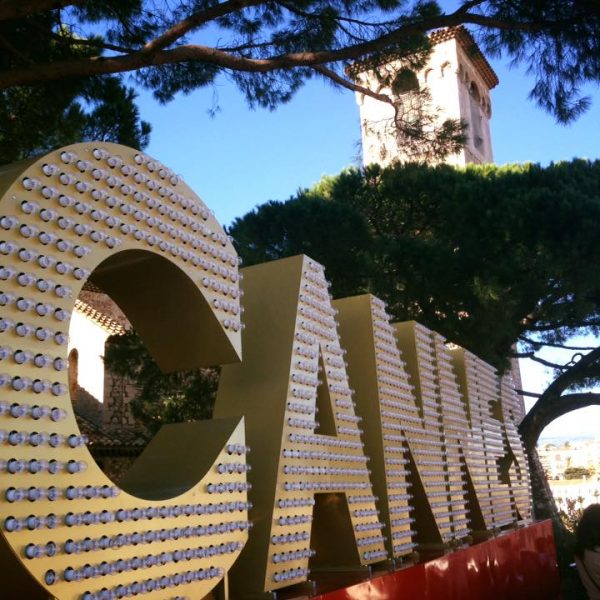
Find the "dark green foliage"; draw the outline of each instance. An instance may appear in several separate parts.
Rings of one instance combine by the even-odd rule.
[[[568,480],[579,479],[586,479],[590,477],[591,473],[589,469],[582,467],[567,467],[564,472],[564,479]]]
[[[507,54],[516,64],[526,64],[536,80],[530,96],[544,109],[554,114],[559,122],[565,123],[571,121],[587,109],[590,98],[582,97],[580,91],[582,84],[599,80],[600,74],[600,4],[595,0],[578,0],[573,2],[561,0],[537,0],[525,2],[507,2],[503,0],[492,0],[487,2],[491,15],[502,21],[522,20],[530,26],[517,29],[486,31],[483,36],[486,49],[498,55]],[[552,24],[549,28],[549,35],[545,35],[542,20]]]
[[[0,89],[80,78],[129,72],[161,101],[168,101],[176,94],[215,84],[220,73],[232,78],[250,103],[271,108],[289,99],[307,79],[317,73],[339,84],[347,68],[357,61],[368,60],[372,66],[392,56],[401,60],[406,68],[415,70],[421,67],[429,52],[427,34],[439,28],[469,25],[487,50],[520,65],[534,77],[531,98],[561,122],[569,122],[585,110],[590,101],[580,93],[583,85],[600,81],[600,9],[597,0],[464,0],[458,3],[442,3],[453,8],[444,12],[440,3],[433,0],[277,0],[243,0],[217,3],[211,0],[182,0],[172,3],[149,0],[62,0],[52,3],[23,0],[18,3],[0,3],[0,44],[5,60],[0,59]],[[111,60],[96,60],[103,51]],[[346,79],[345,85],[352,88],[352,79]]]
[[[247,265],[303,252],[325,264],[336,297],[369,291],[384,299],[395,319],[416,319],[503,369],[512,346],[521,339],[528,350],[543,342],[560,343],[577,332],[595,330],[600,289],[600,252],[595,242],[600,234],[600,162],[573,161],[544,168],[537,165],[509,166],[475,166],[462,170],[446,166],[399,165],[385,170],[373,165],[363,170],[348,170],[309,191],[303,191],[287,203],[269,203],[236,220],[229,231]],[[331,214],[335,209],[337,225],[331,227]]]
[[[269,202],[242,218],[235,221],[230,231],[235,237],[235,243],[246,265],[255,264],[282,257],[304,253],[327,265],[328,276],[332,282],[332,292],[336,298],[367,289],[369,282],[369,256],[371,239],[367,226],[362,216],[349,208],[320,198],[302,199],[286,202]]]
[[[172,65],[168,65],[140,70],[137,74],[136,78],[139,83],[145,87],[154,90],[154,96],[160,103],[166,103],[173,99],[178,92],[188,94],[199,87],[213,83],[219,71],[215,66],[198,63],[178,63]]]
[[[67,144],[90,140],[112,141],[140,148],[147,146],[151,125],[141,120],[135,103],[136,93],[130,88],[126,87],[117,75],[104,75],[88,78],[78,78],[31,87],[17,86],[0,91],[0,164],[5,164],[33,156]],[[0,69],[11,69],[49,59],[54,61],[98,55],[99,50],[89,46],[66,45],[61,40],[72,39],[72,35],[65,27],[58,27],[48,15],[9,22],[0,22],[0,37],[6,49],[0,53]]]
[[[163,424],[207,419],[211,418],[220,370],[206,368],[183,372],[163,373],[150,355],[139,336],[132,331],[124,335],[110,338],[105,351],[105,365],[107,369],[134,382],[139,390],[137,396],[132,400],[131,405],[134,416],[154,434]]]
[[[78,142],[96,140],[115,142],[142,149],[148,144],[151,127],[147,122],[140,120],[135,101],[136,93],[130,88],[125,87],[116,76],[102,76],[91,80],[41,86],[33,88],[17,87],[0,92],[0,164],[5,164],[47,152],[58,147]]]

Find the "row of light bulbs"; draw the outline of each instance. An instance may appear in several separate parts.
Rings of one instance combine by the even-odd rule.
[[[25,312],[33,309],[38,317],[44,317],[50,315],[58,321],[63,322],[67,320],[71,314],[69,311],[49,303],[45,303],[21,296],[18,297],[10,293],[0,292],[0,306],[8,306],[14,303],[18,311]]]
[[[19,271],[11,267],[0,267],[0,280],[5,281],[9,281],[13,280],[18,285],[25,288],[34,285],[37,290],[42,293],[53,292],[59,298],[64,299],[72,296],[72,289],[65,285],[58,284],[51,279],[38,277],[32,273],[23,271]],[[10,300],[10,296],[7,296],[7,300]]]
[[[54,371],[64,371],[68,366],[68,361],[61,356],[55,357],[46,354],[36,353],[27,350],[15,349],[9,346],[2,346],[0,349],[0,360],[5,360],[12,358],[16,364],[21,365],[31,363],[38,368],[52,367]]]
[[[336,333],[330,329],[316,324],[309,321],[300,321],[300,327],[304,330],[317,336],[320,338],[324,338],[328,340],[333,341],[337,339]]]
[[[320,313],[330,317],[335,317],[338,313],[337,309],[324,302],[323,296],[319,292],[319,298],[314,298],[312,294],[299,293],[299,300],[303,303],[314,309]]]
[[[206,528],[199,526],[180,527],[157,529],[128,533],[121,533],[114,535],[104,535],[94,538],[87,537],[81,540],[67,540],[62,546],[62,551],[68,555],[118,549],[130,546],[146,545],[157,543],[202,537],[206,535]],[[245,510],[244,507],[238,510]]]
[[[361,442],[357,441],[338,438],[327,436],[321,436],[291,433],[288,437],[290,443],[295,444],[302,444],[324,446],[328,446],[336,448],[361,449],[363,446]]]
[[[314,461],[315,460],[339,461],[352,462],[367,463],[370,459],[362,454],[358,455],[337,453],[321,450],[314,451],[312,450],[305,450],[294,448],[285,448],[282,455],[286,458],[298,459]]]
[[[302,567],[298,567],[293,569],[275,572],[272,577],[275,582],[289,581],[297,579],[304,579],[308,575],[309,571],[308,569]]]
[[[79,568],[67,567],[63,570],[62,579],[66,582],[72,582],[118,574],[125,572],[141,570],[176,563],[183,563],[216,556],[238,552],[242,544],[238,542],[232,542],[207,547],[201,546],[194,548],[188,548],[171,551],[164,551],[158,554],[151,554],[141,557],[134,557],[127,559],[119,559],[112,561],[105,561],[96,565],[89,564]]]
[[[117,496],[120,492],[119,488],[112,486],[105,485],[101,486],[88,486],[69,486],[63,489],[55,486],[45,487],[39,487],[31,486],[27,488],[19,488],[9,487],[5,492],[5,498],[9,503],[18,502],[26,500],[32,502],[39,500],[57,501],[63,497],[69,500],[75,499],[112,498]]]
[[[311,295],[315,297],[315,299],[324,303],[327,303],[331,301],[330,295],[325,291],[307,282],[302,284],[302,288],[306,293]]]
[[[14,320],[6,318],[0,318],[0,332],[8,332],[13,331],[18,337],[24,337],[33,336],[39,341],[53,341],[58,345],[65,345],[67,342],[67,334],[61,331],[57,331],[48,327],[36,326],[28,323],[20,322],[15,322]]]
[[[5,443],[12,446],[21,446],[28,445],[33,447],[48,446],[51,448],[57,448],[65,444],[70,448],[75,448],[87,444],[87,437],[74,434],[66,436],[57,433],[20,431],[15,430],[9,431],[2,429],[0,431],[0,444]]]
[[[339,324],[336,320],[331,317],[323,315],[318,311],[312,308],[303,305],[303,301],[300,301],[299,312],[302,316],[308,318],[325,327],[334,327]]]
[[[13,402],[13,404],[0,399],[0,416],[9,416],[16,419],[23,418],[30,418],[34,420],[45,419],[49,419],[54,422],[59,422],[66,418],[67,414],[65,410],[60,407],[52,407],[45,405]]]
[[[282,488],[287,491],[317,491],[321,492],[334,490],[339,491],[355,490],[366,489],[370,487],[370,483],[366,482],[340,481],[321,482],[307,481],[293,482],[285,481]]]
[[[12,475],[24,473],[34,474],[43,473],[47,473],[51,475],[57,475],[61,473],[72,474],[83,472],[87,468],[87,464],[83,461],[72,460],[66,461],[60,461],[53,459],[48,460],[44,459],[23,459],[11,458],[7,460],[0,460],[0,470]]]
[[[81,600],[112,600],[144,594],[163,589],[166,589],[199,581],[222,578],[224,571],[221,567],[211,567],[206,569],[191,570],[171,575],[148,579],[141,582],[134,582],[130,584],[120,584],[112,588],[100,590],[99,592],[93,592],[87,591],[81,596]],[[186,597],[178,596],[173,600],[190,600]]]
[[[158,518],[164,519],[213,514],[225,514],[249,508],[249,504],[239,501],[230,501],[218,503],[153,506],[141,508],[108,510],[93,512],[88,511],[68,514],[65,518],[65,525],[70,526],[83,524],[119,522],[142,521]],[[210,529],[206,534],[218,533],[218,531]],[[239,528],[245,528],[244,522],[240,522]]]
[[[65,394],[67,390],[66,385],[60,382],[54,382],[44,379],[37,379],[33,380],[29,377],[11,376],[7,374],[0,374],[0,389],[10,386],[13,391],[20,392],[30,390],[37,394],[49,392],[54,396],[61,396]]]
[[[278,563],[296,561],[301,559],[310,558],[316,554],[315,550],[308,548],[309,549],[305,549],[276,553],[273,554],[272,558],[272,562],[278,564]]]
[[[370,470],[366,469],[358,469],[343,467],[306,466],[305,466],[284,465],[282,470],[284,474],[295,475],[306,475],[321,476],[325,475],[336,476],[367,476],[370,474]]]
[[[252,483],[242,482],[221,482],[219,483],[211,483],[207,484],[206,489],[207,493],[212,494],[222,494],[227,493],[242,492],[250,490],[252,487]]]

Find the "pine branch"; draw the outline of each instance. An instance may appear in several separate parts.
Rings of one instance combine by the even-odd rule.
[[[389,27],[397,24],[397,20],[381,21],[382,22],[372,21],[365,21],[340,15],[330,18],[338,23],[343,22],[364,27]],[[277,0],[277,4],[296,15],[309,19],[323,19],[323,15],[320,13],[313,13],[305,11],[288,2],[284,2],[283,0]]]
[[[33,15],[71,6],[83,4],[86,0],[3,0],[0,4],[0,21],[19,19],[25,18]]]
[[[161,35],[148,43],[143,47],[142,52],[148,54],[166,48],[191,31],[211,21],[229,14],[239,11],[244,8],[265,4],[267,0],[230,0],[215,5],[205,10],[199,11],[180,21]]]
[[[578,381],[600,372],[600,347],[597,348],[585,355],[580,360],[559,376],[553,381],[544,393],[548,393],[558,395],[562,394],[564,390],[573,385]]]
[[[8,52],[21,61],[26,64],[31,62],[29,58],[21,52],[13,45],[2,35],[0,35],[0,47],[2,47]]]
[[[580,393],[571,393],[560,396],[560,403],[554,411],[552,421],[572,411],[591,406],[600,405],[600,393],[590,392],[584,392]]]
[[[336,84],[349,90],[360,93],[389,104],[393,106],[394,104],[392,100],[388,95],[375,92],[370,89],[355,83],[347,79],[342,77],[334,71],[322,65],[313,67],[313,70],[317,72],[326,78],[332,81]]]
[[[519,431],[528,447],[533,447],[546,426],[560,416],[583,406],[599,403],[595,401],[596,397],[600,398],[600,394],[584,393],[563,394],[565,390],[592,377],[600,377],[600,346],[582,357],[579,361],[559,375],[548,387],[539,398],[532,408],[525,416],[519,426]]]
[[[51,34],[52,39],[64,45],[73,46],[86,46],[100,49],[101,50],[109,50],[117,52],[126,53],[136,52],[138,49],[115,45],[104,41],[98,38],[93,38],[89,39],[81,38],[58,34],[53,32]],[[46,33],[46,31],[41,28],[39,29]]]
[[[472,9],[484,3],[485,0],[469,0],[471,1],[466,2],[457,9],[454,14],[464,14],[471,10]]]
[[[493,22],[473,13],[441,15],[408,24],[371,40],[335,49],[310,52],[296,52],[259,59],[250,58],[232,54],[213,47],[201,45],[184,45],[169,49],[164,48],[195,27],[195,23],[205,23],[210,21],[207,10],[181,22],[145,46],[143,50],[110,57],[90,57],[33,65],[5,71],[0,74],[0,90],[19,85],[32,85],[77,77],[126,72],[152,66],[159,66],[192,61],[202,62],[226,69],[244,72],[263,73],[299,67],[313,67],[333,62],[358,59],[367,54],[388,49],[410,36],[424,33],[433,29],[455,26],[465,23],[477,23],[496,28],[530,30],[533,24],[514,22]],[[234,0],[209,10],[216,11],[234,11]],[[261,0],[238,0],[239,6],[261,5]],[[535,25],[536,30],[543,27]]]
[[[519,389],[515,389],[515,392],[520,395],[523,396],[531,397],[536,398],[540,398],[542,394],[538,393],[530,392],[523,390]]]
[[[568,350],[579,351],[589,351],[593,350],[597,346],[574,346],[563,344],[549,342],[543,341],[539,341],[533,340],[524,336],[520,336],[519,339],[524,342],[530,344],[538,349],[544,346],[562,349]]]
[[[569,363],[564,364],[560,364],[549,361],[535,355],[535,352],[527,352],[525,353],[517,353],[513,354],[513,358],[518,358],[529,359],[533,361],[543,365],[554,369],[563,371],[571,367],[570,366]]]

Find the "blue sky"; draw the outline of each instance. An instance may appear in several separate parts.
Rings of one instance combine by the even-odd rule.
[[[321,81],[310,82],[290,102],[274,111],[250,110],[239,92],[224,79],[214,90],[202,90],[187,96],[180,96],[170,103],[161,107],[147,92],[140,93],[140,105],[143,118],[153,123],[153,131],[148,152],[179,173],[215,212],[223,225],[269,199],[286,199],[300,187],[308,187],[318,181],[322,175],[338,173],[341,169],[356,162],[360,132],[357,104],[351,92],[338,90]],[[495,159],[498,164],[528,161],[543,163],[576,157],[599,158],[600,94],[597,88],[587,90],[593,101],[591,110],[569,127],[557,125],[552,117],[526,99],[532,83],[521,71],[506,69],[502,62],[491,61],[500,78],[500,84],[492,93],[493,110],[492,131]],[[208,115],[215,96],[221,109],[214,118]]]
[[[250,110],[241,94],[224,79],[216,88],[178,97],[171,103],[161,106],[147,93],[141,91],[139,101],[142,117],[152,123],[153,131],[147,152],[180,174],[213,211],[223,225],[269,199],[285,200],[299,188],[309,187],[326,174],[335,174],[345,167],[356,164],[360,137],[358,109],[352,92],[338,90],[321,81],[310,82],[290,102],[274,111]],[[592,97],[592,108],[576,122],[568,126],[557,125],[552,117],[530,102],[527,97],[533,81],[520,70],[507,68],[502,61],[491,59],[501,83],[492,93],[492,135],[495,160],[498,164],[529,161],[543,164],[577,157],[600,158],[600,93],[595,86],[584,91]],[[600,407],[576,412],[554,423],[545,435],[600,434]],[[540,390],[551,375],[536,365],[522,364],[527,390]],[[207,113],[217,102],[221,110],[213,118]]]
[[[554,421],[543,431],[542,438],[573,439],[579,437],[595,437],[600,439],[600,407],[596,406],[571,412]],[[529,360],[520,360],[520,365],[523,382],[523,388],[532,392],[541,393],[554,378],[554,370]],[[547,348],[540,355],[547,360],[559,364],[568,363],[575,352]],[[572,345],[585,347],[597,345],[600,341],[592,336],[582,336],[571,339]],[[526,407],[528,410],[534,402],[532,399],[526,399]],[[595,389],[596,393],[600,389]]]

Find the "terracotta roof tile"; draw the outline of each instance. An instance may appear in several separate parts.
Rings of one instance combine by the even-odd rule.
[[[120,335],[124,334],[126,330],[119,322],[107,315],[95,309],[84,301],[77,299],[75,302],[75,310],[89,319],[101,327],[108,333],[112,335]]]
[[[435,45],[455,38],[463,48],[472,62],[479,72],[489,89],[493,89],[499,82],[497,75],[488,61],[481,51],[477,43],[469,31],[464,26],[450,27],[432,32],[429,36],[431,43]]]
[[[100,452],[114,451],[115,450],[128,451],[133,454],[137,454],[149,442],[149,437],[143,430],[130,428],[117,431],[108,431],[94,423],[81,414],[77,414],[77,422],[82,433],[88,437],[88,445],[91,451]]]

